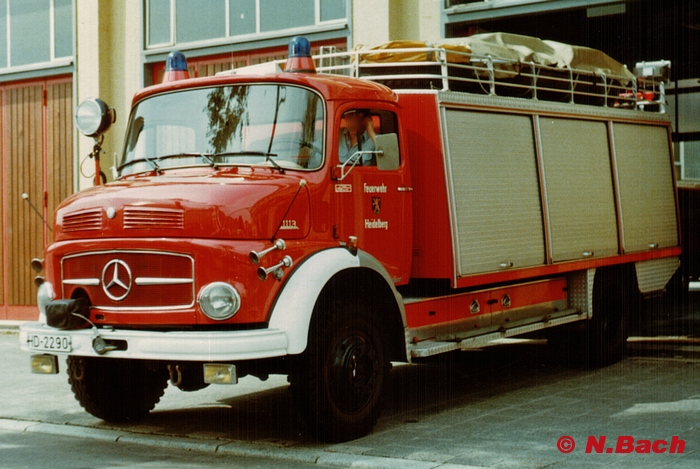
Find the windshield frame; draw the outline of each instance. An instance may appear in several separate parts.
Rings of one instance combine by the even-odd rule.
[[[284,81],[252,81],[250,82],[234,82],[215,84],[210,84],[175,90],[150,95],[134,103],[131,108],[124,137],[121,155],[115,166],[117,174],[116,180],[142,175],[148,173],[162,174],[166,171],[191,168],[203,168],[208,167],[216,169],[227,167],[239,167],[262,168],[287,171],[314,172],[321,170],[329,159],[327,153],[327,125],[328,115],[327,102],[319,91],[310,87]],[[321,144],[319,149],[321,153],[321,162],[313,168],[306,168],[288,165],[288,160],[283,159],[271,161],[274,156],[250,155],[263,160],[259,162],[236,162],[234,157],[228,161],[213,163],[204,157],[194,164],[187,164],[163,166],[158,165],[159,158],[163,156],[173,160],[173,155],[146,155],[148,157],[126,160],[134,121],[136,117],[135,112],[141,104],[147,101],[168,95],[198,90],[244,86],[251,87],[261,85],[296,88],[312,93],[318,97],[322,114],[321,135]],[[146,168],[124,174],[123,170],[142,162]],[[182,155],[195,158],[194,154],[212,157],[212,153],[205,153],[191,152],[193,155]]]

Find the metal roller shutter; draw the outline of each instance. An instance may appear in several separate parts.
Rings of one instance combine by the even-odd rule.
[[[675,200],[668,134],[666,127],[614,123],[613,130],[622,214],[622,224],[625,252],[645,251],[652,247],[662,248],[678,245]]]
[[[553,262],[592,257],[610,256],[618,253],[618,236],[615,203],[606,123],[568,119],[540,118],[541,147],[544,169]]]
[[[457,276],[508,269],[544,264],[545,260],[543,225],[532,121],[529,116],[453,110],[445,110],[445,116],[448,142],[452,205],[452,211],[458,239]]]

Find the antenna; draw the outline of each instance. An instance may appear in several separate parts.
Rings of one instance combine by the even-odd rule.
[[[22,199],[27,202],[37,215],[40,218],[50,231],[52,231],[52,229],[39,211],[31,201],[28,194],[26,193],[22,193]]]

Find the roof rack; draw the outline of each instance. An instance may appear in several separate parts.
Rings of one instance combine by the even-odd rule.
[[[589,63],[585,64],[586,69],[564,66],[548,65],[531,61],[522,61],[490,55],[480,55],[450,45],[433,47],[377,48],[338,52],[331,48],[322,48],[319,55],[314,56],[317,72],[348,76],[378,82],[395,89],[429,89],[457,91],[495,96],[505,96],[608,107],[635,109],[662,113],[666,111],[666,104],[663,74],[642,74],[636,77],[624,67],[598,51],[584,48],[586,52],[592,51],[604,57],[607,66],[612,61],[620,67],[622,74],[605,73],[604,67]],[[641,68],[648,72],[649,64],[670,67],[670,61],[644,62],[647,66]]]

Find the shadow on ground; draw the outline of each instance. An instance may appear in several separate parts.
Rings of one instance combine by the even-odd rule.
[[[374,433],[398,430],[407,423],[414,423],[434,415],[485,401],[531,387],[544,385],[587,373],[582,370],[565,367],[551,357],[545,341],[529,341],[513,344],[492,346],[468,352],[456,352],[432,358],[420,364],[394,366],[386,397],[386,407]],[[303,445],[307,447],[317,442],[305,427],[295,408],[286,385],[267,390],[221,400],[196,407],[152,412],[148,419],[138,425],[99,425],[108,428],[123,429],[139,433],[150,433],[229,440],[239,440],[288,446]]]

